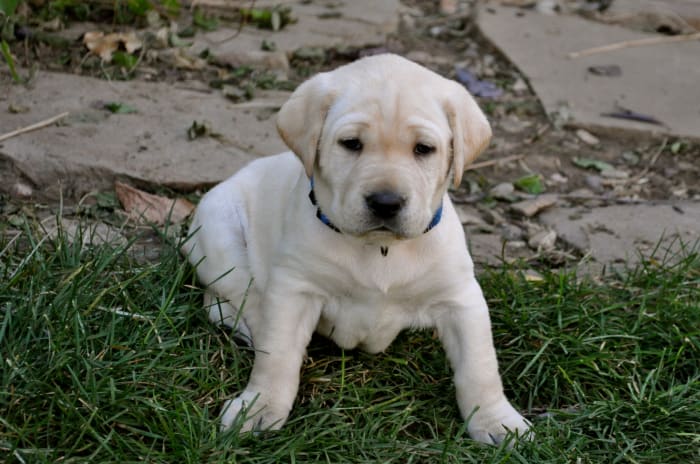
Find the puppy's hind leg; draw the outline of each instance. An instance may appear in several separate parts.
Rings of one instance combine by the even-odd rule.
[[[249,346],[253,345],[251,332],[243,317],[243,308],[237,308],[228,301],[219,297],[214,294],[210,290],[206,290],[204,294],[204,309],[207,311],[209,320],[218,325],[222,325],[234,329],[234,336],[244,342]]]

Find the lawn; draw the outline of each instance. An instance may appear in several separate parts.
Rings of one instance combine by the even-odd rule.
[[[357,352],[345,352],[318,337],[313,340],[302,373],[302,386],[289,422],[282,431],[251,436],[218,433],[216,419],[221,403],[244,387],[252,362],[252,352],[236,345],[228,331],[210,325],[200,307],[201,293],[196,287],[192,271],[165,237],[159,261],[139,258],[135,245],[90,247],[72,244],[65,235],[53,239],[27,230],[17,239],[0,238],[0,461],[24,463],[62,462],[119,463],[281,462],[482,463],[700,463],[700,254],[691,246],[681,255],[648,260],[638,267],[593,280],[545,270],[542,282],[525,279],[516,267],[506,266],[481,273],[480,279],[492,309],[495,339],[507,394],[535,425],[536,440],[512,448],[484,446],[469,440],[456,406],[450,371],[438,342],[429,332],[404,332],[385,354],[372,356]]]

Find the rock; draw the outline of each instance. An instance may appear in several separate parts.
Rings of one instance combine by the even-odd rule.
[[[568,183],[568,178],[565,176],[557,172],[555,172],[550,176],[549,181],[550,184],[556,184],[563,185]]]
[[[121,246],[127,244],[127,239],[115,228],[101,222],[95,223],[86,223],[82,221],[61,217],[57,222],[47,226],[47,233],[50,238],[54,239],[58,236],[59,232],[67,239],[69,243],[74,243],[80,240],[83,246],[94,246],[106,244],[113,246]]]
[[[629,174],[628,172],[617,169],[608,169],[601,171],[601,176],[606,178],[613,179],[625,179],[629,178]]]
[[[457,12],[458,8],[458,0],[440,0],[439,6],[439,10],[441,14],[446,15],[451,15]]]
[[[697,32],[700,28],[700,5],[696,0],[615,0],[599,19],[609,24],[618,24],[625,27],[646,32],[663,32],[669,34],[684,34]]]
[[[61,123],[5,140],[0,146],[0,176],[6,181],[0,184],[0,189],[11,188],[12,182],[25,179],[35,187],[35,193],[56,198],[60,195],[75,198],[94,190],[111,189],[116,179],[130,179],[142,184],[160,185],[183,190],[191,190],[212,185],[230,176],[238,169],[257,157],[278,153],[287,149],[277,134],[273,114],[288,97],[289,92],[271,91],[261,92],[255,100],[235,104],[216,92],[208,94],[166,83],[107,81],[72,75],[39,71],[33,80],[31,88],[13,85],[6,88],[8,100],[31,108],[31,112],[19,114],[0,113],[0,127],[24,127],[66,111],[71,112]],[[189,142],[186,131],[195,121],[209,120],[217,137],[201,137]],[[135,109],[136,113],[114,114],[102,109],[98,102],[117,102]]]
[[[624,151],[621,156],[625,163],[631,166],[635,166],[639,164],[640,160],[640,158],[638,154],[632,151]]]
[[[284,0],[283,5],[291,7],[296,22],[288,25],[277,31],[257,28],[253,25],[244,26],[239,32],[237,24],[219,28],[213,31],[197,34],[190,49],[195,56],[206,49],[214,61],[230,57],[239,57],[251,51],[259,51],[263,42],[275,42],[277,57],[290,56],[300,48],[317,48],[322,50],[339,47],[360,49],[384,44],[388,35],[397,32],[401,7],[400,0],[359,0],[336,2],[312,2],[305,0]],[[329,10],[329,3],[333,4],[333,9]],[[332,17],[328,15],[329,11],[333,12]]]
[[[481,217],[476,209],[472,207],[465,205],[460,205],[456,204],[455,207],[457,214],[462,225],[479,225],[477,226],[487,225]]]
[[[556,243],[557,235],[555,231],[551,229],[545,229],[537,232],[528,238],[528,246],[533,249],[539,251],[545,251],[553,249]]]
[[[499,229],[501,237],[505,240],[510,241],[522,240],[524,236],[524,231],[519,227],[513,224],[506,223],[501,225]]]
[[[507,249],[516,250],[521,250],[527,248],[527,244],[525,241],[521,240],[513,240],[515,241],[510,241],[506,242],[506,247]]]
[[[584,182],[588,188],[589,188],[594,192],[602,192],[604,189],[603,184],[603,180],[600,176],[596,175],[588,175],[584,177]]]
[[[559,7],[557,0],[538,0],[538,1],[535,7],[536,11],[542,14],[547,15],[556,15]]]
[[[522,78],[518,77],[515,82],[512,86],[511,88],[513,92],[518,93],[518,94],[523,93],[529,90],[529,88],[527,84]]]
[[[437,55],[421,51],[415,50],[407,53],[405,57],[410,60],[418,63],[424,65],[432,65],[447,66],[452,64],[454,62],[450,58],[445,56]]]
[[[617,137],[622,130],[635,134],[661,134],[696,140],[700,137],[700,120],[697,102],[697,84],[700,80],[700,66],[695,66],[700,55],[700,40],[664,45],[625,48],[609,53],[570,58],[568,54],[590,48],[629,40],[646,39],[659,36],[633,31],[584,19],[574,15],[543,15],[534,11],[504,7],[492,2],[477,2],[477,24],[484,36],[514,64],[526,78],[552,120],[604,134],[613,134]],[[625,103],[634,111],[652,116],[665,124],[657,125],[604,116],[615,110],[615,102]],[[622,69],[622,75],[614,78],[592,75],[587,71],[590,66],[608,63],[611,59]],[[556,120],[563,107],[568,108],[567,121]]]
[[[544,278],[542,274],[533,269],[528,269],[523,272],[523,275],[526,281],[531,282],[540,282],[544,281]]]
[[[501,215],[499,211],[493,208],[482,208],[481,211],[482,216],[489,224],[494,225],[499,225],[505,223],[505,218]]]
[[[27,199],[31,197],[33,193],[33,188],[29,185],[23,182],[19,181],[12,186],[11,191],[12,195],[18,198],[23,199]]]
[[[657,248],[657,257],[671,257],[683,248],[700,240],[700,201],[674,201],[655,204],[641,204],[619,205],[597,208],[557,208],[543,213],[539,218],[541,223],[555,230],[562,240],[583,254],[588,254],[600,264],[621,263],[632,265],[638,262],[641,256],[647,256]]]
[[[588,145],[595,146],[600,145],[600,140],[589,132],[583,129],[578,129],[576,132],[576,136],[582,141]]]
[[[515,198],[514,191],[515,193],[515,188],[513,184],[508,182],[505,182],[498,184],[489,190],[489,195],[493,198],[498,200],[507,201],[513,201]]]
[[[295,58],[308,61],[315,62],[321,62],[325,59],[326,55],[325,49],[322,47],[302,47],[296,50],[295,50],[293,54]]]
[[[530,200],[521,201],[510,205],[511,210],[526,217],[532,217],[542,210],[550,207],[556,204],[558,200],[558,196],[554,194],[544,194]]]
[[[261,69],[273,72],[280,79],[287,79],[290,65],[286,53],[282,51],[242,50],[232,49],[213,56],[212,61],[217,64],[236,68],[245,66],[257,69]]]
[[[506,132],[510,134],[516,134],[521,132],[532,125],[532,122],[523,120],[512,114],[504,118],[499,121],[499,126]]]

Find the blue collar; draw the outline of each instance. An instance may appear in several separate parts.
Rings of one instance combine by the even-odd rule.
[[[310,188],[309,198],[311,202],[317,209],[316,213],[316,217],[324,224],[336,232],[341,234],[341,232],[330,220],[321,210],[317,203],[314,191],[314,183],[313,176],[310,180],[311,190]],[[436,226],[438,225],[441,220],[443,210],[443,206],[442,201],[432,219],[423,233],[427,233]]]

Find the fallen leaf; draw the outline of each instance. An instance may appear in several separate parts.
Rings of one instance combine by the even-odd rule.
[[[594,159],[588,158],[574,158],[573,161],[575,165],[585,169],[593,168],[600,172],[611,170],[615,170],[614,166],[613,166],[606,162]]]
[[[184,48],[176,48],[174,49],[165,50],[159,54],[159,59],[177,68],[192,70],[200,70],[206,67],[207,64],[206,60],[196,56],[191,56]]]
[[[541,179],[538,174],[532,174],[520,178],[514,182],[514,186],[519,189],[527,193],[533,194],[537,194],[542,193],[545,189]]]
[[[190,202],[182,198],[174,199],[151,194],[140,190],[120,182],[115,182],[115,190],[117,197],[130,218],[135,221],[162,225],[167,222],[176,223],[183,221],[194,209],[194,205]]]
[[[134,32],[124,33],[111,33],[106,35],[101,31],[88,31],[83,36],[83,42],[90,52],[98,56],[105,62],[111,62],[114,53],[122,47],[129,55],[143,47],[143,45]]]
[[[130,71],[138,64],[138,58],[135,56],[125,52],[119,50],[113,53],[112,60],[115,64],[121,67],[125,68]]]
[[[535,270],[531,269],[527,269],[523,274],[523,276],[527,282],[534,283],[541,283],[545,281],[544,277],[540,273]]]
[[[684,149],[686,145],[685,142],[681,141],[676,141],[670,146],[671,151],[674,155],[679,153],[680,152]]]
[[[219,24],[218,20],[216,17],[208,15],[198,8],[195,8],[193,15],[193,24],[197,26],[206,31],[212,31],[218,28]]]

